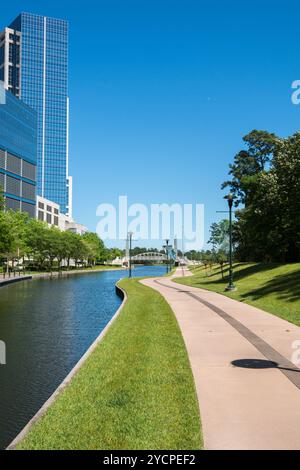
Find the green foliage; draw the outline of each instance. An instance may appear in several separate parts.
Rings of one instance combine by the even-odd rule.
[[[82,239],[84,240],[88,253],[88,258],[89,264],[102,263],[107,260],[107,251],[103,242],[98,236],[96,233],[88,232],[83,235]]]
[[[225,181],[222,186],[222,189],[229,187],[231,192],[235,195],[235,205],[237,206],[241,203],[247,205],[251,196],[255,190],[257,183],[257,176],[261,173],[265,171],[267,165],[270,161],[280,142],[280,140],[273,134],[263,131],[254,130],[244,137],[243,140],[247,146],[247,150],[241,150],[234,158],[233,164],[229,164],[231,180]]]
[[[49,227],[45,223],[35,219],[29,218],[27,214],[22,212],[6,211],[0,211],[0,257],[9,261],[13,265],[24,257],[30,265],[35,265],[37,269],[52,269],[56,262],[60,268],[65,260],[68,268],[70,265],[71,258],[77,264],[95,264],[95,262],[104,262],[107,256],[107,251],[102,241],[96,234],[88,233],[82,236],[70,231],[62,232],[56,227]]]
[[[108,257],[109,261],[112,261],[117,258],[122,258],[124,255],[124,251],[118,248],[111,248],[108,252]]]
[[[244,138],[248,146],[244,159],[235,157],[235,162],[230,167],[230,173],[233,177],[232,181],[223,183],[223,187],[230,186],[237,197],[237,204],[244,204],[236,213],[236,221],[233,235],[236,248],[236,258],[242,261],[273,261],[292,262],[300,260],[300,132],[285,139],[280,139],[273,135],[263,131],[254,131]],[[248,159],[252,161],[251,166]]]
[[[3,189],[1,185],[0,187],[0,212],[4,210],[5,208],[5,201],[3,193]]]
[[[209,239],[208,243],[212,245],[214,253],[215,252],[217,251],[228,252],[229,248],[229,221],[226,219],[223,220],[217,223],[213,223],[210,228],[210,239]]]

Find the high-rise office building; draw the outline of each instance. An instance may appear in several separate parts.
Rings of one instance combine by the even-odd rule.
[[[3,84],[0,81],[0,185],[4,193],[6,209],[20,210],[28,213],[31,217],[35,217],[36,213],[36,173],[37,151],[37,119],[36,112],[3,88]]]
[[[4,81],[5,88],[10,91],[37,112],[38,123],[37,130],[37,194],[60,205],[61,212],[72,217],[72,180],[69,175],[68,160],[69,107],[68,94],[68,24],[65,20],[50,18],[29,13],[21,13],[13,22],[0,33],[0,80]]]

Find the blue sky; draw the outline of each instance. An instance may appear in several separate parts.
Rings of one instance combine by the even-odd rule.
[[[96,206],[103,202],[116,203],[119,195],[128,195],[129,203],[205,203],[206,240],[210,223],[222,216],[215,212],[226,208],[220,186],[226,177],[229,163],[242,144],[241,137],[254,128],[267,130],[285,136],[299,130],[300,107],[291,104],[291,83],[300,77],[299,40],[299,24],[300,4],[295,1],[226,1],[108,0],[86,1],[78,6],[72,1],[15,0],[10,4],[6,2],[1,6],[1,24],[5,25],[21,11],[26,11],[68,19],[70,23],[70,54],[69,58],[71,115],[70,142],[70,171],[74,179],[74,217],[94,231],[97,223]]]

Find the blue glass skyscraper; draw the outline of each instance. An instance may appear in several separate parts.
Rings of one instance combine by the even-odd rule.
[[[71,185],[71,179],[68,174],[68,107],[68,23],[64,20],[46,17],[29,13],[22,13],[0,34],[0,77],[4,82],[5,87],[37,112],[38,123],[37,136],[37,194],[59,204],[62,213],[72,216]]]
[[[6,208],[26,212],[33,218],[36,214],[36,185],[37,131],[36,112],[3,88],[3,84],[0,82],[0,184],[1,188],[4,192]]]

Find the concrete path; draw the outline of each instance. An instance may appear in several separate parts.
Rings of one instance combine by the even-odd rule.
[[[292,363],[293,342],[298,339],[300,348],[300,328],[261,310],[213,292],[174,283],[171,278],[155,278],[141,281],[146,285],[160,292],[172,307],[182,332],[189,356],[194,377],[200,407],[205,449],[300,449],[300,369]],[[186,269],[178,268],[174,276],[190,275]]]

